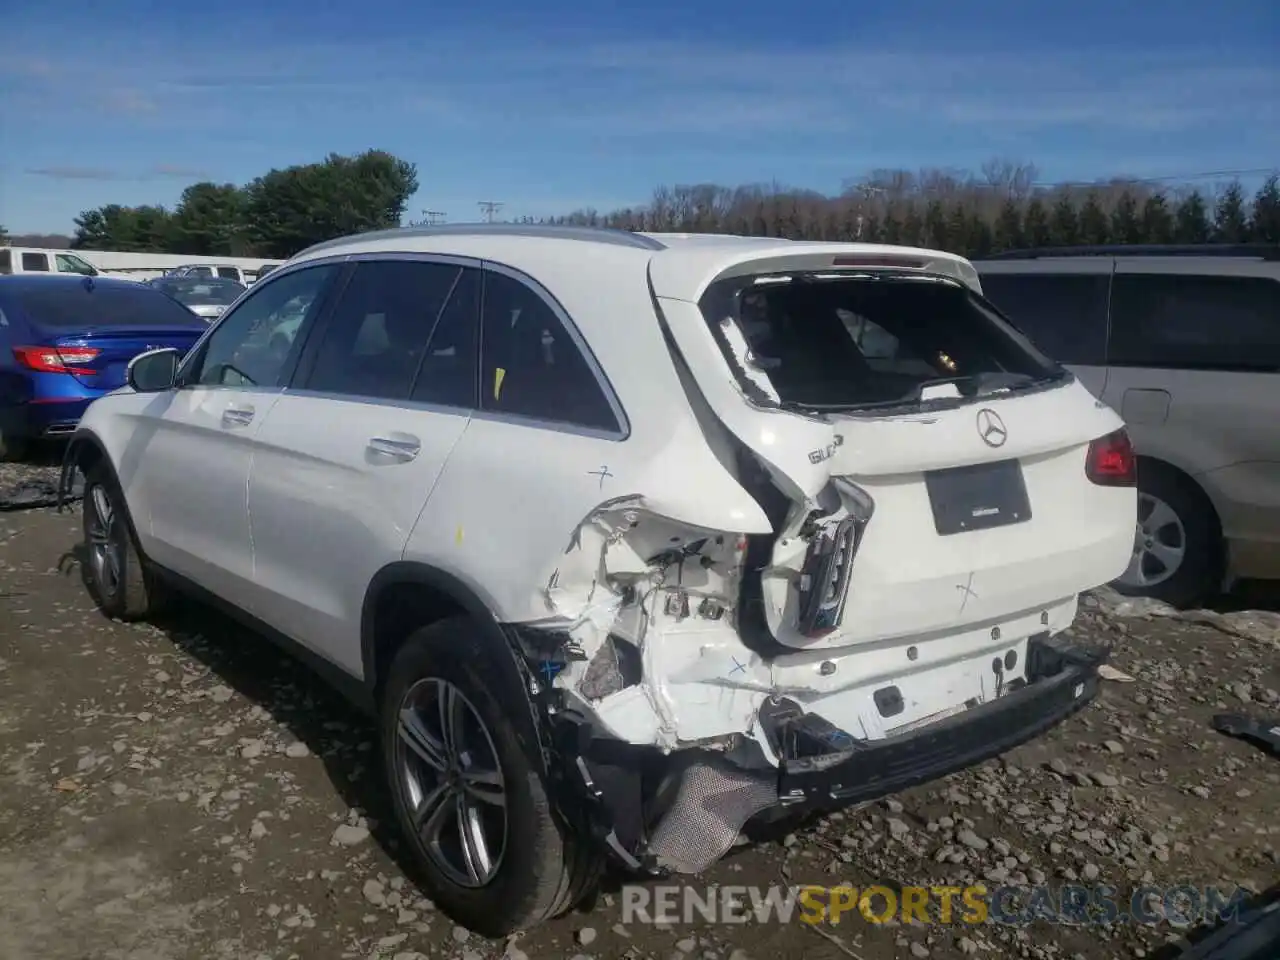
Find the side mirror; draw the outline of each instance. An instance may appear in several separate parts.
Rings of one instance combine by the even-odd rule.
[[[139,393],[160,392],[170,389],[175,385],[177,372],[182,356],[178,350],[173,348],[166,348],[149,351],[135,356],[129,363],[127,369],[127,382],[132,389]]]

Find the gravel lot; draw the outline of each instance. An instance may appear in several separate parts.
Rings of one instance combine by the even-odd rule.
[[[752,958],[1143,957],[1179,932],[1171,927],[873,925],[850,917],[839,925],[622,925],[619,893],[605,893],[594,907],[506,944],[486,942],[451,924],[418,894],[400,857],[377,767],[371,728],[316,679],[259,639],[200,607],[187,607],[165,627],[116,625],[98,615],[82,586],[71,550],[79,538],[79,514],[38,509],[0,514],[0,958],[19,960],[175,960],[181,958],[349,958],[632,957]],[[1092,598],[1074,630],[1115,643],[1114,662],[1133,682],[1108,682],[1099,701],[1043,739],[976,770],[807,827],[776,843],[748,847],[711,871],[706,883],[883,884],[1083,882],[1127,889],[1146,883],[1268,887],[1280,874],[1280,764],[1253,746],[1213,732],[1208,719],[1222,709],[1280,715],[1280,614],[1256,611],[1179,614],[1110,597]],[[0,488],[24,472],[0,469]]]

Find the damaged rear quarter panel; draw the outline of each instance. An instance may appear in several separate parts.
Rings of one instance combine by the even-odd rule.
[[[481,416],[471,418],[407,540],[403,559],[430,565],[470,585],[498,620],[569,638],[583,657],[554,681],[613,733],[632,742],[674,745],[693,737],[743,731],[751,724],[753,694],[699,687],[688,707],[676,689],[702,674],[744,673],[748,656],[732,625],[731,607],[736,600],[736,576],[725,567],[742,534],[772,534],[770,519],[735,476],[736,465],[716,452],[705,431],[720,427],[700,422],[690,404],[657,320],[642,271],[635,288],[619,283],[607,309],[566,296],[563,303],[590,343],[603,326],[614,339],[619,326],[627,328],[628,363],[608,365],[608,375],[631,424],[625,439],[596,437],[573,429]],[[613,632],[636,647],[646,680],[603,695],[598,670],[589,679],[586,672]],[[698,557],[686,558],[683,569],[654,559],[664,552],[702,540],[710,543]],[[679,580],[689,593],[690,616],[666,613],[668,587]],[[717,620],[698,612],[708,598],[724,610]],[[617,354],[619,346],[611,341],[598,354]]]
[[[404,559],[425,563],[475,584],[475,570],[484,573],[482,597],[500,621],[534,627],[571,640],[580,655],[554,681],[581,699],[611,733],[629,741],[676,745],[697,730],[726,733],[726,708],[734,718],[729,728],[741,733],[750,724],[752,699],[741,691],[699,697],[715,699],[714,717],[698,718],[699,705],[678,706],[669,684],[700,671],[729,671],[748,657],[731,624],[738,586],[735,554],[742,534],[771,530],[761,509],[712,455],[690,413],[680,413],[661,439],[638,430],[625,443],[540,431],[510,423],[474,419],[468,426],[410,538]],[[612,632],[636,647],[645,680],[596,701],[578,689]],[[669,587],[682,586],[691,608],[687,616],[666,612]],[[506,476],[510,463],[537,462],[538,468],[516,476]],[[714,620],[701,609],[704,599],[719,606],[721,614]],[[695,547],[681,565],[672,552]],[[548,437],[554,438],[555,455],[548,455]]]

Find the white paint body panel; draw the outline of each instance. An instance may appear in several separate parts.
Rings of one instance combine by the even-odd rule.
[[[256,408],[253,426],[237,432],[220,427],[223,409],[246,400],[247,390],[208,389],[141,396],[125,390],[93,403],[81,425],[99,437],[120,474],[147,553],[359,677],[362,602],[376,571],[401,559],[426,564],[465,584],[499,621],[566,623],[589,657],[613,634],[635,641],[643,660],[643,681],[584,705],[604,727],[629,740],[678,747],[700,738],[759,733],[754,717],[765,697],[785,692],[861,736],[884,736],[870,694],[889,680],[901,688],[908,707],[894,722],[918,721],[972,698],[988,699],[992,650],[1024,652],[1028,635],[1070,625],[1078,591],[1109,581],[1128,563],[1136,507],[1133,490],[1095,487],[1083,475],[1087,443],[1121,426],[1118,417],[1076,383],[921,417],[813,419],[747,404],[694,302],[717,276],[758,262],[808,264],[836,255],[914,254],[968,284],[972,266],[949,254],[853,244],[690,238],[659,251],[622,243],[479,234],[359,238],[305,252],[259,283],[267,287],[298,262],[386,253],[471,257],[500,264],[537,278],[578,326],[627,416],[624,437],[609,438],[510,417],[281,392],[248,398]],[[742,478],[735,443],[760,459],[799,510],[836,476],[846,476],[872,494],[877,508],[857,557],[844,626],[812,650],[788,631],[790,543],[779,542],[763,594],[778,641],[798,649],[764,662],[733,629],[743,534],[772,535],[775,527]],[[1011,456],[1022,459],[1034,514],[1030,522],[946,539],[936,536],[921,475],[924,470]],[[707,565],[685,564],[681,589],[729,608],[729,616],[670,616],[663,606],[673,584],[656,579],[650,558],[670,542],[709,539]],[[416,438],[420,452],[409,463],[374,462],[367,452],[370,437]],[[972,421],[981,405],[1000,410],[1011,438],[1001,451],[984,447]],[[577,697],[584,664],[572,664],[556,681]],[[815,464],[809,456],[840,434],[839,454]],[[624,604],[617,583],[635,583],[637,600]],[[819,675],[820,661],[835,663],[834,673]]]
[[[248,505],[253,540],[252,565],[255,609],[263,620],[354,675],[361,672],[359,643],[352,643],[352,627],[356,639],[367,586],[380,569],[401,555],[423,507],[453,449],[467,427],[467,414],[423,410],[327,397],[286,393],[270,412],[256,438]],[[419,446],[413,459],[400,459],[370,447],[376,438]]]

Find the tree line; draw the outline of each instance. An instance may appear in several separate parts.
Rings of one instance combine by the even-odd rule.
[[[416,166],[382,150],[370,150],[355,156],[332,154],[321,162],[274,169],[243,186],[202,181],[186,188],[174,208],[148,205],[134,207],[112,204],[84,211],[75,220],[76,230],[69,246],[80,249],[285,259],[313,243],[336,236],[399,226],[409,199],[418,189]]]
[[[1041,185],[1034,165],[994,159],[976,173],[944,170],[877,170],[850,182],[836,196],[774,184],[729,187],[707,184],[659,187],[647,205],[604,213],[589,209],[528,222],[600,226],[636,231],[746,234],[818,240],[883,242],[945,249],[970,257],[1029,247],[1092,244],[1280,242],[1280,180],[1273,174],[1251,193],[1236,180],[1215,187],[1173,186],[1121,178],[1085,184]],[[416,166],[383,151],[371,150],[354,157],[331,155],[322,162],[273,170],[246,185],[198,183],[186,188],[176,207],[108,205],[83,212],[77,219],[72,248],[286,258],[311,244],[347,234],[399,225],[418,184]]]
[[[774,236],[800,240],[881,242],[943,249],[973,258],[1030,247],[1118,244],[1280,243],[1280,178],[1272,174],[1250,195],[1237,179],[1211,190],[1188,186],[1169,189],[1150,182],[1117,179],[1098,183],[1040,186],[1034,166],[993,160],[978,175],[937,170],[876,172],[852,182],[837,196],[773,185],[754,185],[732,188],[711,184],[658,188],[648,206],[602,214],[593,210],[578,211],[550,222],[653,232],[721,233]]]

